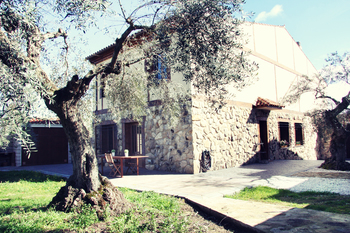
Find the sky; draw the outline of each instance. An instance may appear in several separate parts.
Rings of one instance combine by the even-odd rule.
[[[346,51],[350,51],[350,0],[262,0],[247,0],[243,6],[244,12],[252,12],[255,14],[246,20],[260,23],[276,25],[284,25],[294,40],[300,42],[303,50],[306,55],[317,70],[321,69],[326,64],[325,59],[332,53],[338,51],[341,55]]]

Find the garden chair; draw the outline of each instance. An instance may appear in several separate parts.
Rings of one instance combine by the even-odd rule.
[[[113,157],[111,153],[105,153],[105,158],[108,165],[111,169],[111,171],[109,175],[110,177],[113,172],[113,177],[114,177],[118,174],[120,174],[122,177],[122,164],[117,162],[114,162],[114,161]]]

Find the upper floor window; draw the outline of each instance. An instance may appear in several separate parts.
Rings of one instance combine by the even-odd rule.
[[[101,99],[105,97],[105,81],[104,79],[105,77],[104,73],[101,77],[100,86],[100,97]]]
[[[303,145],[303,131],[302,124],[300,123],[295,123],[295,139],[296,145]]]
[[[150,78],[155,78],[154,81],[157,82],[160,80],[170,80],[170,68],[167,66],[166,61],[166,57],[159,54],[160,55],[155,55],[145,61],[145,70],[149,73],[151,74]]]

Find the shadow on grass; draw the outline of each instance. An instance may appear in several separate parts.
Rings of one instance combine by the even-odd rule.
[[[32,171],[28,171],[22,170],[24,171],[0,171],[0,183],[5,182],[9,182],[11,183],[21,181],[36,182],[55,181],[59,182],[60,181],[64,181],[67,179],[62,177],[52,175],[48,175],[38,172]]]

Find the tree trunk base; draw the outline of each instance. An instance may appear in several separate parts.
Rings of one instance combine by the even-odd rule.
[[[350,171],[350,163],[343,161],[345,162],[338,162],[334,159],[327,159],[320,165],[320,169],[321,168],[329,170],[335,170],[346,171]]]
[[[128,202],[120,191],[115,187],[112,184],[107,178],[100,175],[101,186],[98,191],[88,193],[83,189],[74,187],[75,182],[74,182],[72,177],[69,178],[65,186],[62,187],[50,203],[48,207],[54,207],[58,211],[70,212],[71,211],[80,211],[82,206],[85,204],[90,204],[96,211],[98,217],[101,221],[106,217],[106,212],[108,215],[115,216],[128,210],[132,207],[132,204]]]

